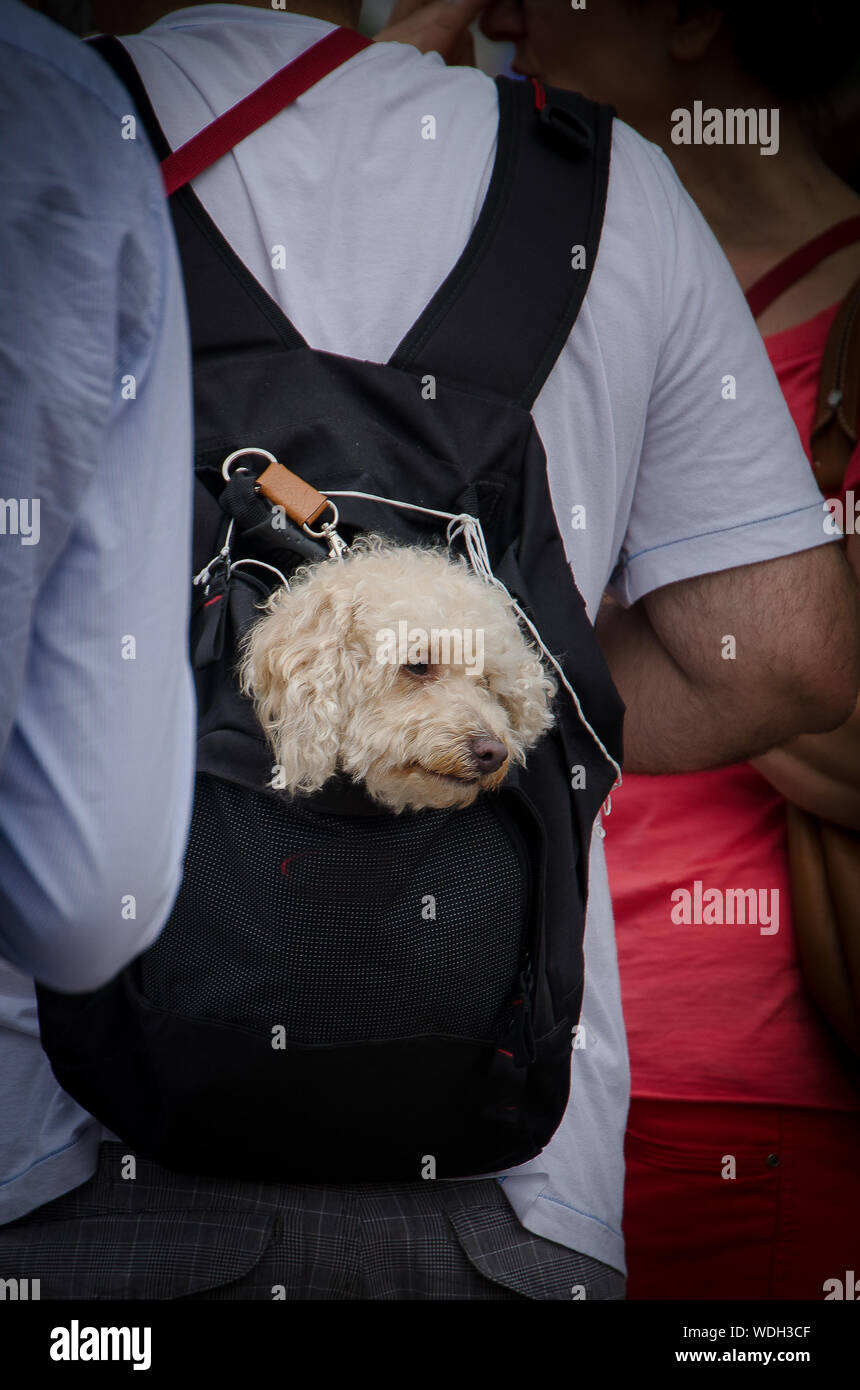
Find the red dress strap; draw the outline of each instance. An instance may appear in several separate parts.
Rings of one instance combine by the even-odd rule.
[[[753,316],[757,317],[785,291],[831,254],[860,240],[860,215],[855,215],[836,224],[803,245],[780,262],[755,282],[746,292],[746,298]]]

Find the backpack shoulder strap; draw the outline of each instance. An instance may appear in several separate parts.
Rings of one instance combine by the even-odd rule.
[[[206,211],[190,183],[185,182],[170,196],[169,205],[184,273],[185,295],[194,354],[216,353],[222,349],[269,345],[273,350],[304,348],[304,339],[252,275]],[[163,164],[173,153],[130,54],[119,40],[109,35],[86,41],[99,52],[125,86],[134,101],[156,155]]]
[[[811,451],[816,464],[816,476],[819,486],[826,492],[836,491],[841,487],[847,467],[860,439],[860,278],[844,299],[831,328],[823,353],[816,413],[810,437]]]
[[[497,152],[489,188],[472,234],[456,265],[391,357],[389,365],[420,374],[429,372],[453,384],[530,408],[563,347],[584,300],[599,243],[607,192],[612,131],[613,108],[586,101],[581,95],[501,77],[497,81],[499,112]],[[194,345],[218,343],[218,328],[228,318],[235,336],[248,311],[239,302],[251,294],[258,312],[247,333],[258,338],[263,315],[273,342],[288,347],[305,346],[299,334],[251,277],[216,228],[188,184],[171,198],[180,251],[184,251],[185,227],[193,223],[194,276],[185,275]],[[90,40],[130,91],[159,159],[167,159],[172,151],[131,58],[118,39],[105,36]],[[236,303],[227,315],[223,296],[231,282],[218,272],[216,261],[232,267]],[[199,263],[202,254],[208,262],[205,275]],[[210,293],[218,275],[219,295]]]
[[[475,228],[458,262],[390,359],[390,365],[418,373],[429,372],[460,387],[468,386],[530,409],[567,339],[585,296],[598,248],[608,186],[613,110],[572,93],[501,77],[497,81],[499,109],[498,148],[490,185]]]
[[[132,97],[159,162],[169,157],[172,151],[132,59],[118,38],[106,34],[84,40],[88,46],[96,50],[112,69]]]

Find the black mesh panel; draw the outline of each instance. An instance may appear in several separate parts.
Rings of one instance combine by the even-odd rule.
[[[335,817],[200,774],[182,887],[164,933],[140,961],[142,990],[155,1005],[181,1013],[269,1030],[280,1023],[291,1041],[318,1044],[434,1033],[477,1038],[493,1038],[502,1031],[520,962],[528,890],[520,858],[490,794],[464,810]]]

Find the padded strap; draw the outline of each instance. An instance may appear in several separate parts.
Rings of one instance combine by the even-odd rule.
[[[191,338],[195,354],[215,354],[221,351],[269,345],[273,350],[303,348],[307,346],[301,335],[248,270],[204,208],[191,185],[186,183],[170,198],[170,209],[182,262]],[[86,41],[96,48],[129,91],[158,158],[163,161],[171,154],[170,146],[129,53],[118,39],[108,36]]]
[[[165,160],[171,153],[171,149],[138,72],[127,51],[118,38],[107,34],[85,40],[87,45],[97,50],[102,57],[112,69],[131,95],[159,162]]]
[[[597,253],[608,184],[613,108],[593,104],[579,95],[549,88],[544,92],[526,82],[500,77],[497,81],[499,108],[498,147],[492,178],[478,221],[460,259],[390,360],[390,365],[421,374],[429,374],[530,409],[569,335],[584,298]]]
[[[497,81],[499,112],[497,153],[489,189],[473,233],[456,265],[390,359],[390,365],[421,374],[430,373],[453,384],[530,408],[564,345],[584,299],[599,244],[608,183],[613,111],[574,94],[501,77]],[[289,348],[305,346],[303,339],[251,276],[203,208],[188,183],[171,198],[179,245],[185,263],[189,313],[195,350],[216,351],[228,325],[235,345],[265,339]],[[133,62],[118,39],[103,37],[92,41],[130,91],[159,158],[165,160],[171,151]],[[249,317],[249,297],[256,305],[256,318]],[[225,263],[233,275],[223,277]]]

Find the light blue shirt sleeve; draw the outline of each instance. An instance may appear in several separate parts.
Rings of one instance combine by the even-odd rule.
[[[157,938],[179,887],[193,788],[194,700],[187,650],[191,523],[192,463],[188,334],[179,266],[158,170],[126,92],[97,56],[39,20],[37,53],[30,37],[34,17],[16,5],[5,9],[0,31],[0,705],[0,957],[57,990],[97,988]]]

